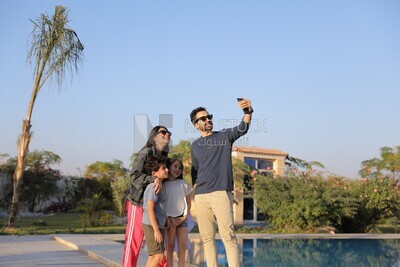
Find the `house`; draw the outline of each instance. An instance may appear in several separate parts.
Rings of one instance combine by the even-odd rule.
[[[253,169],[257,170],[261,174],[273,173],[273,175],[284,175],[285,164],[285,160],[288,155],[288,153],[279,150],[245,146],[236,146],[232,148],[232,157],[236,158],[243,161]],[[257,212],[257,204],[255,199],[249,195],[246,194],[246,188],[235,187],[234,194],[236,205],[234,205],[234,215],[235,225],[238,226],[249,224],[257,224],[264,221],[265,218]],[[249,179],[252,177],[244,177],[244,179]]]

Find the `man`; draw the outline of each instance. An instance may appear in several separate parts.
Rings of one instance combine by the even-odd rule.
[[[212,115],[208,113],[204,107],[199,107],[193,110],[190,115],[191,120],[195,127],[200,132],[201,137],[193,142],[191,146],[192,168],[192,182],[195,193],[195,201],[196,215],[201,236],[203,241],[206,260],[208,267],[218,267],[215,241],[216,227],[217,225],[220,235],[225,247],[229,266],[234,267],[239,267],[239,258],[238,247],[236,237],[234,230],[233,205],[233,181],[231,151],[234,142],[248,131],[253,111],[250,100],[238,99],[238,106],[242,109],[245,114],[242,120],[238,126],[220,131],[213,131]]]

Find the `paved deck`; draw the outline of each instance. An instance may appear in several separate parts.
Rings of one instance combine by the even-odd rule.
[[[56,235],[43,235],[21,236],[4,235],[0,237],[0,266],[19,266],[17,267],[26,266],[88,266],[94,267],[103,266],[120,267],[123,253],[123,243],[119,242],[124,240],[124,234],[118,234],[89,235],[79,234],[58,234]],[[145,246],[141,249],[138,266],[145,266],[147,259],[147,250]]]
[[[0,236],[0,266],[58,266],[88,266],[92,267],[103,266],[119,266],[122,258],[123,245],[120,241],[124,239],[124,235],[120,234],[90,235],[74,234],[61,234],[55,235],[19,236],[6,235]],[[264,234],[260,235],[244,234],[238,234],[238,238],[294,239],[304,239],[308,238],[317,239],[400,239],[400,234],[299,234]],[[145,266],[147,255],[145,247],[141,252],[139,260],[138,266]],[[190,234],[190,239],[197,239],[200,237],[196,234]]]
[[[98,261],[85,255],[80,252],[61,244],[54,240],[54,238],[50,236],[10,236],[4,235],[0,237],[0,266],[24,267],[37,266],[83,266],[98,267],[105,266]]]

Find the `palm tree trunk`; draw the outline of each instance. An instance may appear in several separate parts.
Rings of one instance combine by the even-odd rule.
[[[48,60],[44,60],[36,76],[34,85],[29,104],[26,118],[23,122],[22,128],[22,132],[18,140],[18,148],[17,163],[16,168],[13,175],[13,196],[10,211],[10,216],[8,221],[5,227],[13,227],[19,208],[19,190],[21,185],[27,157],[29,150],[29,144],[31,140],[32,134],[30,130],[31,128],[31,118],[36,98],[40,88],[39,86],[44,69],[46,61]]]
[[[13,195],[10,212],[10,216],[8,221],[5,227],[13,227],[18,212],[19,200],[19,189],[21,185],[23,175],[27,156],[29,148],[29,144],[31,139],[31,133],[30,131],[31,125],[29,120],[23,120],[22,133],[18,141],[18,148],[17,165],[15,171],[13,175]]]

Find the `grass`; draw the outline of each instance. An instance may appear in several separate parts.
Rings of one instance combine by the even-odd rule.
[[[100,234],[123,233],[125,232],[125,225],[111,225],[95,227],[81,227],[81,221],[80,214],[68,213],[58,213],[60,214],[45,215],[37,217],[25,217],[17,219],[13,228],[4,228],[0,229],[0,234],[5,235],[9,234],[16,235],[36,235],[68,233],[81,234]],[[8,218],[0,218],[0,224],[4,226]]]
[[[112,225],[93,227],[81,227],[81,214],[75,213],[60,213],[56,214],[52,214],[35,217],[27,217],[17,218],[14,228],[0,228],[0,235],[34,235],[57,234],[65,233],[66,234],[121,234],[125,233],[125,225]],[[236,229],[236,233],[246,233],[250,234],[265,233],[273,234],[278,232],[272,231],[264,227],[243,227],[243,226]],[[400,233],[400,224],[384,224],[377,226],[374,232],[377,233]],[[8,218],[0,218],[0,225],[5,225]],[[199,231],[196,226],[190,233],[195,233]]]

